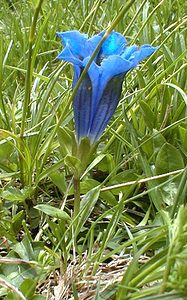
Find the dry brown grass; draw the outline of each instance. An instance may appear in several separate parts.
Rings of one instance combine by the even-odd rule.
[[[109,289],[113,287],[116,283],[120,282],[127,267],[134,258],[130,255],[116,256],[112,257],[112,259],[109,263],[105,263],[99,264],[96,274],[93,274],[93,264],[88,265],[88,261],[86,255],[85,255],[81,263],[78,262],[78,258],[74,260],[69,264],[67,269],[65,273],[61,274],[59,270],[57,270],[52,274],[41,288],[40,292],[45,295],[47,300],[74,300],[73,289],[73,285],[77,291],[79,300],[92,300],[96,294],[98,288],[100,294]],[[145,263],[149,258],[146,256],[142,256],[140,262],[141,263]]]

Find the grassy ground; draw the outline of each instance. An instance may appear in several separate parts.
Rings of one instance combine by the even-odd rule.
[[[111,0],[105,1],[71,0],[57,1],[0,0],[0,181],[0,299],[14,300],[71,299],[115,299],[120,300],[185,299],[187,295],[187,208],[185,207],[187,198],[187,174],[186,170],[187,154],[187,82],[186,78],[187,70],[187,2],[180,0],[155,0],[133,1],[122,15],[123,7],[131,1]],[[72,134],[74,126],[71,104],[71,87],[73,72],[71,65],[58,61],[56,57],[62,48],[61,43],[56,36],[56,32],[76,29],[91,35],[95,34],[113,25],[117,17],[115,29],[126,36],[129,44],[143,45],[147,43],[160,47],[154,54],[126,76],[121,100],[111,122],[105,131],[85,173],[81,180],[81,209],[78,220],[72,219],[73,203],[73,192],[72,171],[65,157],[72,152]]]

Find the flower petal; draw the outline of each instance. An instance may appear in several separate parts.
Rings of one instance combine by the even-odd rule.
[[[74,67],[74,73],[72,86],[73,90],[80,76],[81,72],[81,68],[75,64]]]
[[[131,55],[130,60],[134,61],[134,65],[133,67],[137,65],[140,61],[144,60],[145,58],[149,56],[153,53],[159,48],[155,47],[154,47],[150,45],[144,45],[140,47],[138,51],[136,51]]]
[[[99,100],[98,93],[100,93],[100,89],[101,83],[100,79],[101,75],[100,73],[101,71],[100,67],[93,61],[91,65],[88,70],[88,72],[92,85],[92,117],[93,118]],[[83,61],[83,65],[85,68],[90,59],[90,57],[88,57]],[[91,123],[92,121],[92,119],[91,118]],[[103,93],[103,90],[102,91]]]
[[[92,86],[91,81],[88,74],[85,75],[87,76],[84,76],[83,80],[74,98],[73,105],[74,114],[75,122],[75,129],[77,137],[78,142],[80,142],[80,139],[84,137],[88,136],[88,132],[89,130],[92,111]]]
[[[116,76],[111,79],[107,84],[106,88],[105,88],[102,96],[94,116],[90,129],[89,136],[91,143],[95,143],[99,138],[103,132],[114,113],[119,101],[121,93],[124,74],[118,76]]]
[[[126,60],[121,58],[120,56],[116,56],[114,55],[109,57],[102,62],[101,66],[99,66],[94,62],[93,61],[88,71],[88,73],[92,83],[92,120],[94,116],[98,106],[100,105],[100,101],[105,89],[108,82],[114,77],[118,75],[125,75],[127,71],[131,69],[132,67],[132,62]],[[87,57],[83,62],[83,65],[85,68],[87,64],[90,58],[91,57]]]
[[[89,56],[91,56],[98,45],[102,38],[100,35],[94,35],[93,37],[87,40],[87,46],[89,50]]]
[[[104,60],[103,61],[100,68],[100,74],[101,72],[100,79],[100,83],[97,89],[98,89],[98,95],[97,93],[98,102],[99,104],[100,99],[107,84],[113,77],[120,75],[125,75],[133,66],[132,62],[124,59],[122,57],[115,55],[113,55]]]
[[[87,39],[87,35],[83,34],[76,30],[72,31],[64,32],[57,32],[58,37],[61,38],[62,42],[62,45],[63,43],[64,47],[68,47],[71,50],[72,54],[80,59],[87,56],[87,52],[85,56],[84,55],[87,49],[85,47]]]
[[[104,42],[101,47],[100,54],[103,57],[107,57],[110,55],[117,55],[121,53],[127,42],[125,37],[119,33],[113,31],[107,38]]]
[[[88,40],[86,34],[82,34],[75,30],[76,31],[62,32],[56,34],[60,37],[65,48],[63,50],[58,56],[57,58],[63,60],[70,62],[74,64],[81,65],[81,61],[85,58],[92,55],[95,49],[102,38],[100,35],[96,35],[89,39]]]
[[[79,143],[82,137],[88,137],[93,144],[99,139],[111,118],[118,104],[121,94],[123,79],[126,73],[133,68],[142,60],[153,53],[157,48],[153,47],[150,45],[144,45],[139,48],[135,45],[126,48],[126,39],[120,33],[112,32],[103,43],[99,52],[90,66],[87,73],[84,77],[75,95],[73,102],[73,106],[75,121],[76,136]],[[73,88],[74,88],[82,72],[88,63],[94,51],[105,33],[104,31],[88,39],[86,35],[76,31],[73,31],[57,33],[61,39],[64,46],[63,51],[59,54],[58,58],[73,63],[74,69]]]
[[[123,52],[120,56],[124,59],[128,60],[132,55],[134,52],[138,50],[138,47],[135,45],[131,45],[133,46],[126,47]]]
[[[82,64],[81,60],[78,57],[74,56],[69,47],[65,47],[65,48],[57,57],[58,59],[70,62],[74,64],[79,65],[81,66]]]
[[[113,55],[104,60],[103,61],[101,65],[102,79],[103,80],[107,81],[112,78],[112,77],[120,74],[125,73],[130,70],[132,66],[132,62],[121,57],[117,55]]]

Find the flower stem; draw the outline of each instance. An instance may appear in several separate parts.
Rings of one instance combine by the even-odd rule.
[[[73,181],[74,187],[74,218],[76,218],[79,213],[80,209],[80,177],[74,175]]]

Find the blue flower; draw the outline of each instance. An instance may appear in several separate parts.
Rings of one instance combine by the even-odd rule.
[[[120,99],[122,89],[122,85],[125,74],[130,70],[136,67],[138,63],[153,53],[157,48],[150,45],[144,45],[140,47],[133,45],[128,47],[126,46],[127,42],[124,36],[119,33],[113,31],[107,38],[102,45],[98,54],[97,54],[81,84],[74,98],[73,105],[76,136],[79,144],[83,137],[88,137],[92,144],[96,142],[100,137],[114,113]],[[98,44],[101,40],[104,34],[104,31],[90,38],[78,31],[69,31],[57,33],[61,40],[64,47],[63,51],[58,56],[58,58],[72,63],[74,67],[73,89],[76,84],[83,70],[86,66]]]

